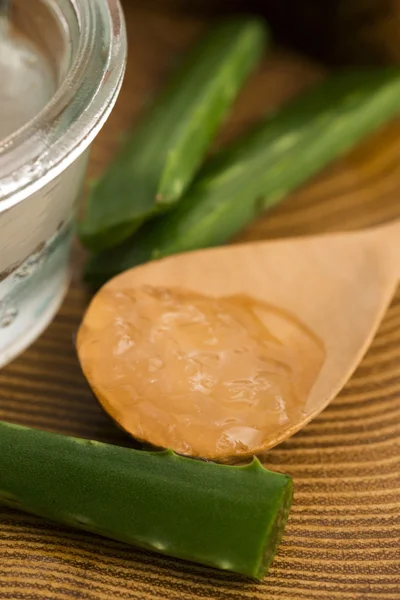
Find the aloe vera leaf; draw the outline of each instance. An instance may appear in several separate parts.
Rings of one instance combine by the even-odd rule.
[[[166,90],[150,108],[144,120],[129,136],[109,168],[92,188],[88,198],[85,219],[78,224],[78,232],[83,243],[92,250],[98,250],[114,246],[134,232],[141,223],[158,212],[163,212],[175,204],[183,194],[198,168],[211,141],[246,79],[253,70],[263,54],[268,33],[262,20],[251,18],[228,20],[213,28],[199,43]]]
[[[224,243],[262,212],[280,202],[292,191],[323,169],[328,163],[348,151],[363,138],[400,112],[400,70],[391,68],[356,72],[352,71],[338,72],[280,109],[237,142],[210,159],[180,202],[173,211],[144,226],[138,233],[123,244],[107,253],[101,253],[92,257],[86,268],[86,280],[95,286],[99,286],[118,273],[144,262],[177,253]]]
[[[0,503],[81,529],[164,554],[261,579],[269,567],[281,538],[291,504],[293,490],[291,477],[266,470],[256,459],[248,466],[227,466],[180,457],[171,451],[151,452],[123,448],[89,440],[73,438],[7,423],[0,422]]]

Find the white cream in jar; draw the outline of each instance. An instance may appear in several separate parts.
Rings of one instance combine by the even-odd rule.
[[[51,66],[38,48],[25,37],[3,23],[0,27],[0,124],[0,140],[2,140],[24,125],[45,107],[55,91],[56,87],[55,75],[52,71]]]
[[[0,368],[34,341],[52,319],[65,295],[69,283],[70,256],[75,210],[82,186],[90,145],[107,118],[116,100],[123,78],[126,56],[126,39],[122,11],[118,0],[62,0],[12,0],[12,22],[8,33],[0,30],[0,321]]]

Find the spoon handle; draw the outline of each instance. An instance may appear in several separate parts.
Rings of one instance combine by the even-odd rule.
[[[387,257],[393,267],[393,272],[400,281],[400,218],[387,224],[378,227],[375,231],[379,238],[379,242],[385,250]]]

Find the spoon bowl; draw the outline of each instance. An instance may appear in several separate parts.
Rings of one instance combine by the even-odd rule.
[[[344,386],[360,362],[371,342],[395,292],[400,272],[400,221],[388,225],[364,231],[323,235],[275,241],[267,241],[208,249],[164,258],[127,271],[108,282],[103,290],[116,291],[122,288],[134,288],[145,285],[187,289],[214,297],[233,296],[243,294],[276,307],[294,316],[318,337],[325,349],[325,359],[312,387],[304,401],[304,408],[300,416],[288,425],[283,423],[264,439],[261,446],[240,453],[241,458],[267,450],[297,432],[325,408]],[[110,402],[98,397],[104,408],[124,429],[131,433],[123,417]],[[298,357],[300,361],[308,361],[307,352]],[[217,460],[228,460],[230,456],[218,455]],[[82,367],[85,372],[85,359],[80,355]],[[90,317],[90,306],[82,324]]]

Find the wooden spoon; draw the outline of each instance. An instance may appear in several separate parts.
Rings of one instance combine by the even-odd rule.
[[[295,421],[278,426],[261,444],[235,453],[235,459],[262,452],[284,440],[299,430],[326,407],[342,388],[357,367],[371,342],[395,292],[400,272],[400,220],[391,224],[364,231],[323,235],[274,241],[267,241],[215,248],[173,256],[129,270],[107,283],[103,290],[113,291],[146,285],[184,288],[216,297],[245,294],[291,313],[320,338],[326,350],[325,360],[304,402],[304,408]],[[105,410],[126,430],[132,433],[128,420],[111,395],[100,393],[98,397]],[[87,355],[82,349],[84,327],[90,322],[92,307],[88,308],[78,339],[78,350],[83,369],[88,376]],[[233,457],[220,452],[210,458],[222,461]],[[96,382],[89,376],[89,381],[96,392]]]

